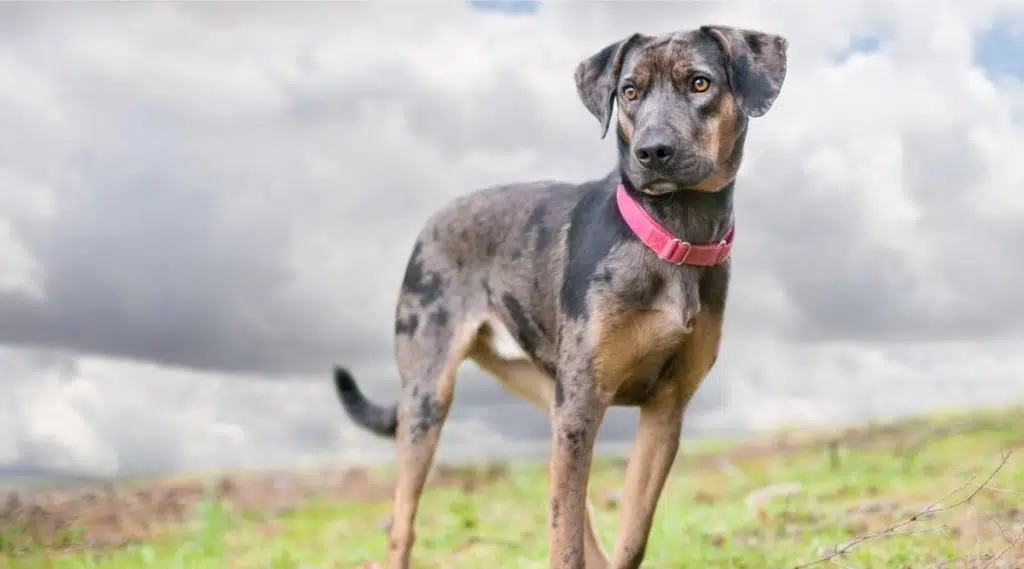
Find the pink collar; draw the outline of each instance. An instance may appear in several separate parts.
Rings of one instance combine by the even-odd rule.
[[[730,255],[735,229],[733,224],[722,240],[718,244],[702,245],[695,245],[677,238],[649,215],[638,202],[631,197],[623,185],[618,184],[616,199],[619,211],[626,223],[637,237],[663,260],[678,265],[712,266],[724,262]]]

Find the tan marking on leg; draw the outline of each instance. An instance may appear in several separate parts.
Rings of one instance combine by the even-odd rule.
[[[607,554],[602,544],[594,526],[593,504],[588,495],[586,502],[585,515],[584,548],[586,569],[607,569],[609,562]]]
[[[685,408],[717,358],[722,326],[721,316],[702,311],[696,316],[693,333],[684,341],[676,360],[680,366],[670,370],[670,382],[663,393],[641,409],[637,436],[628,463],[619,528],[611,562],[613,569],[636,569],[642,562],[655,511],[668,474],[676,456]]]
[[[469,356],[480,368],[499,379],[504,387],[526,400],[543,412],[548,413],[554,397],[554,380],[548,376],[528,360],[503,358],[487,345],[478,342],[470,352]]]
[[[684,403],[674,389],[641,408],[637,433],[627,466],[626,480],[622,496],[622,506],[617,536],[610,567],[616,569],[636,569],[642,562],[655,510],[678,449]]]

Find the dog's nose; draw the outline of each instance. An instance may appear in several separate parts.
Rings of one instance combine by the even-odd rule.
[[[673,159],[675,155],[675,150],[666,137],[653,136],[645,140],[634,149],[634,154],[639,162],[646,168],[657,169],[667,166]]]

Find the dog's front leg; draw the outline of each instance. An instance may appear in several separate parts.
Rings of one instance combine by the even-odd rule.
[[[592,381],[584,374],[560,377],[555,404],[551,411],[551,452],[549,470],[549,564],[552,569],[585,569],[584,531],[587,520],[586,504],[588,483],[595,438],[607,406],[604,398],[600,397]]]
[[[621,512],[617,538],[610,566],[614,569],[637,569],[643,561],[647,542],[658,500],[678,450],[683,411],[687,399],[672,392],[666,392],[640,409],[640,416],[636,438],[628,463],[621,504]]]

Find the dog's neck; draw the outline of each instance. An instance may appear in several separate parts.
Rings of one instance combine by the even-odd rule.
[[[716,242],[723,238],[733,221],[733,196],[735,180],[731,181],[719,190],[712,192],[689,190],[682,190],[659,196],[653,196],[636,190],[625,175],[619,172],[617,178],[625,187],[630,196],[635,200],[660,224],[678,239],[698,244]]]

